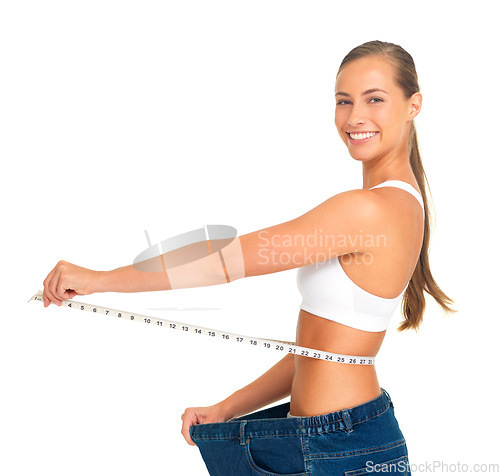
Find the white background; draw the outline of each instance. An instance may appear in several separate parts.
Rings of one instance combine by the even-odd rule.
[[[0,13],[0,130],[3,269],[1,275],[2,306],[0,336],[1,368],[0,473],[7,475],[205,475],[205,467],[197,449],[186,444],[180,433],[183,409],[216,403],[259,376],[283,356],[190,335],[186,336],[138,323],[27,302],[60,258],[91,269],[107,270],[126,265],[147,246],[144,229],[154,242],[210,223],[233,225],[240,235],[295,218],[340,191],[362,187],[361,166],[349,156],[334,127],[334,82],[341,59],[355,46],[375,38],[400,44],[412,54],[417,66],[425,106],[415,123],[436,212],[430,252],[431,269],[438,284],[455,301],[460,313],[447,317],[430,297],[420,332],[396,333],[399,316],[395,315],[377,363],[380,382],[393,398],[398,419],[408,443],[410,462],[417,466],[436,461],[450,464],[496,463],[498,416],[495,388],[499,327],[497,230],[498,214],[498,28],[489,2],[399,2],[251,1],[15,1],[2,2]],[[86,301],[247,334],[293,340],[300,298],[295,282],[295,270],[213,287],[153,293],[92,295]]]

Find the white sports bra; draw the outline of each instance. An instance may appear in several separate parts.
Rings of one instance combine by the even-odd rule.
[[[384,298],[368,292],[356,285],[347,275],[343,269],[337,256],[328,260],[299,268],[297,274],[297,284],[302,297],[301,309],[321,317],[358,329],[371,332],[378,332],[386,330],[393,313],[400,303],[408,284],[400,295],[394,298]],[[410,184],[397,180],[389,180],[371,188],[388,187],[396,187],[405,190],[413,195],[424,209],[422,197]]]

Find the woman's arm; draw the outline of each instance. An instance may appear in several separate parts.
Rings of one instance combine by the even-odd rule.
[[[371,190],[353,190],[335,195],[303,215],[290,221],[236,237],[230,244],[201,258],[193,252],[193,261],[185,262],[184,257],[189,255],[191,249],[210,248],[208,242],[202,242],[184,250],[183,264],[159,271],[141,271],[130,265],[110,271],[94,271],[79,267],[63,261],[59,262],[44,281],[44,300],[46,304],[72,298],[78,294],[89,294],[93,292],[136,292],[166,290],[222,284],[245,277],[269,274],[321,262],[344,254],[369,252],[380,236],[386,234],[385,225],[388,211],[378,196]],[[174,262],[167,253],[155,259],[168,263]]]
[[[291,394],[291,390],[295,368],[293,354],[288,354],[265,373],[250,384],[237,391],[227,398],[218,404],[222,409],[227,420],[241,416],[250,413],[284,398]]]
[[[288,354],[264,374],[256,380],[219,403],[206,407],[195,407],[187,408],[182,416],[183,423],[181,432],[188,443],[194,445],[189,432],[190,427],[197,424],[214,423],[228,420],[252,412],[277,401],[290,395],[294,372],[294,358],[293,354]]]

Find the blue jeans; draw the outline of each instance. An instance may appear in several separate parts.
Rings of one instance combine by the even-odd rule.
[[[394,406],[388,393],[382,388],[381,394],[374,399],[354,407],[319,416],[287,418],[290,407],[289,403],[279,405],[222,423],[201,424],[190,427],[190,436],[198,447],[210,475],[233,476],[258,475],[265,476],[315,476],[377,474],[395,473],[401,475],[410,475],[406,443],[394,414]]]

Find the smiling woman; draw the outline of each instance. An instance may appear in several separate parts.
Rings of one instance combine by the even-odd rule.
[[[345,62],[337,77],[336,92],[337,101],[335,119],[336,127],[347,146],[352,157],[356,160],[369,160],[374,164],[373,159],[384,158],[384,162],[389,162],[407,150],[408,144],[401,140],[405,135],[405,130],[410,127],[410,123],[420,112],[422,101],[422,95],[418,91],[407,97],[394,78],[393,65],[384,55],[377,55],[360,60]],[[369,147],[357,147],[369,143]]]
[[[338,193],[295,219],[234,238],[226,247],[198,240],[173,255],[163,254],[149,273],[127,266],[106,272],[96,272],[62,261],[48,275],[44,283],[44,304],[94,292],[134,292],[224,284],[234,280],[297,268],[297,284],[302,297],[297,324],[296,345],[344,355],[377,356],[393,313],[402,304],[403,321],[398,330],[417,329],[422,321],[425,304],[424,290],[446,311],[451,312],[451,300],[437,285],[430,271],[428,258],[429,222],[425,177],[413,122],[421,110],[422,98],[412,57],[397,44],[372,41],[353,49],[342,61],[336,80],[335,126],[351,157],[362,164],[362,188]],[[380,465],[399,462],[402,474],[407,474],[408,456],[405,439],[399,427],[390,395],[379,384],[374,366],[349,365],[342,361],[329,362],[294,354],[289,354],[258,379],[213,406],[187,408],[182,416],[182,434],[189,444],[198,446],[210,473],[216,475],[335,475],[367,473],[367,464]],[[253,413],[257,410],[289,396],[290,402]]]
[[[297,343],[376,354],[381,346],[392,311],[402,301],[404,320],[398,330],[417,329],[422,320],[425,303],[424,290],[434,298],[446,312],[455,312],[449,305],[453,302],[437,285],[430,271],[428,259],[429,217],[425,187],[426,179],[418,149],[414,120],[421,110],[422,100],[413,59],[402,47],[391,43],[372,41],[353,49],[342,61],[336,80],[336,127],[352,158],[363,163],[363,191],[370,193],[371,205],[378,204],[375,220],[386,238],[383,246],[375,246],[362,253],[352,252],[315,265],[303,266],[298,270],[297,281],[303,297],[297,328]],[[374,369],[353,368],[287,356],[261,377],[214,407],[188,408],[183,416],[183,435],[197,444],[211,474],[281,474],[322,475],[365,474],[369,464],[391,465],[400,474],[410,474],[406,442],[397,422],[392,401],[388,393],[380,387]],[[245,414],[290,394],[291,402],[255,413]],[[337,223],[332,214],[324,218],[335,230]],[[371,255],[371,260],[356,260],[360,256]],[[316,228],[324,222],[315,221]],[[217,423],[221,418],[230,422]]]
[[[430,213],[427,205],[426,176],[420,155],[414,121],[423,106],[415,65],[412,56],[398,45],[386,42],[372,41],[359,46],[348,53],[342,61],[337,74],[335,123],[340,136],[348,148],[351,157],[363,163],[363,183],[368,188],[381,181],[377,169],[393,167],[395,173],[405,174],[414,187],[419,190],[423,198],[424,218],[423,239],[419,258],[404,297],[403,313],[406,320],[399,329],[418,328],[425,308],[424,290],[435,299],[445,312],[457,312],[449,306],[453,301],[442,291],[435,281],[430,270],[428,254],[430,227]],[[401,156],[407,160],[401,161]]]

